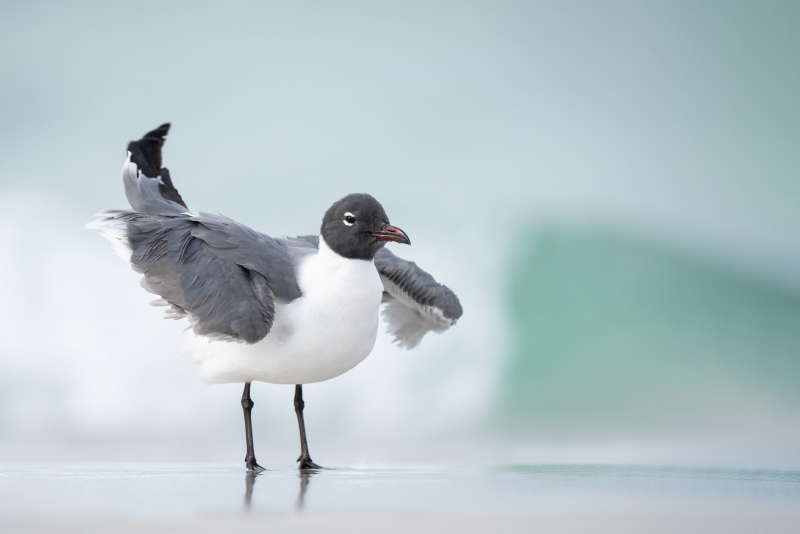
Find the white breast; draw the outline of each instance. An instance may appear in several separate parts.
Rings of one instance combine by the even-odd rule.
[[[319,252],[306,258],[297,271],[298,283],[303,296],[290,303],[276,306],[276,317],[271,331],[264,340],[252,345],[219,341],[208,342],[203,338],[192,339],[185,346],[195,359],[202,362],[200,374],[211,382],[236,382],[256,380],[274,383],[302,384],[327,380],[350,370],[367,357],[373,348],[377,334],[383,285],[372,261],[346,259],[333,252],[320,237]]]

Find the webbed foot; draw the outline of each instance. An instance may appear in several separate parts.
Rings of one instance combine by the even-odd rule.
[[[314,470],[325,469],[318,465],[311,460],[310,456],[301,454],[301,456],[297,460],[299,463],[299,470]]]
[[[246,457],[245,460],[247,470],[252,472],[259,473],[266,470],[266,469],[257,464],[255,457]]]

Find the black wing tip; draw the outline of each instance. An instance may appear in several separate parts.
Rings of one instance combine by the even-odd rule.
[[[147,147],[151,150],[155,149],[160,160],[160,150],[164,143],[171,127],[171,123],[165,123],[160,126],[146,133],[138,140],[129,142],[128,150],[133,152],[136,147]]]
[[[171,123],[168,122],[161,125],[155,129],[145,134],[142,139],[153,139],[151,138],[159,139],[163,142],[171,127]]]
[[[166,199],[177,203],[188,209],[188,207],[173,184],[167,168],[162,168],[160,174],[162,181],[159,185],[159,190],[162,196]]]
[[[128,150],[131,154],[132,161],[143,171],[146,176],[154,178],[160,175],[162,160],[161,150],[165,141],[165,138],[171,126],[171,123],[165,123],[155,129],[148,132],[141,138],[128,144]]]
[[[140,139],[136,141],[131,141],[128,145],[128,151],[131,156],[131,161],[136,164],[143,174],[150,178],[161,178],[159,189],[163,198],[177,203],[188,209],[186,204],[173,184],[166,168],[162,168],[162,148],[166,137],[171,127],[171,123],[164,123],[155,129],[148,132]]]

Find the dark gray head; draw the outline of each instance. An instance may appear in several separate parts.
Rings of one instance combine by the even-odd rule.
[[[350,194],[335,202],[325,213],[321,227],[321,235],[332,250],[345,258],[353,259],[372,260],[379,249],[388,241],[410,244],[408,236],[401,230],[389,224],[389,219],[380,203],[373,197],[367,194]]]

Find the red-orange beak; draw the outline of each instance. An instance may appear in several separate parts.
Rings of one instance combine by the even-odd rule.
[[[399,228],[387,224],[379,232],[372,232],[372,235],[379,239],[387,241],[391,241],[410,245],[411,243],[409,238],[405,232]]]

